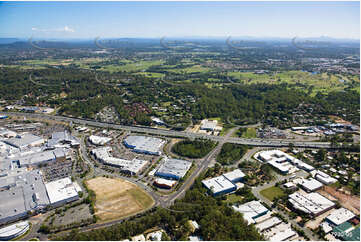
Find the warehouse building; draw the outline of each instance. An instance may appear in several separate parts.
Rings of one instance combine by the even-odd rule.
[[[170,180],[161,178],[157,178],[156,180],[155,178],[154,185],[161,188],[171,189],[177,182],[173,180]]]
[[[38,146],[44,143],[45,142],[44,139],[38,136],[31,134],[27,133],[20,136],[17,136],[13,138],[10,138],[6,140],[4,140],[4,142],[14,147],[21,149],[23,149],[30,146]]]
[[[61,131],[63,132],[54,132],[52,135],[51,139],[48,140],[47,145],[49,147],[61,147],[66,146],[75,147],[79,147],[80,145],[80,143],[78,139],[70,134],[70,133],[66,131]]]
[[[245,175],[240,169],[236,169],[232,171],[227,173],[223,174],[223,176],[233,183],[235,183],[243,181],[243,180],[245,176]]]
[[[293,230],[289,224],[281,223],[280,224],[276,226],[271,228],[271,229],[264,232],[264,236],[270,241],[283,241],[290,240],[297,237],[297,233]]]
[[[13,239],[22,235],[27,232],[30,228],[30,225],[28,221],[24,221],[4,227],[0,229],[0,242],[1,240],[5,240],[7,241]]]
[[[113,139],[108,137],[104,137],[92,135],[90,136],[88,137],[90,138],[88,138],[90,142],[96,145],[103,145],[107,143]]]
[[[133,175],[139,174],[146,166],[148,163],[148,161],[135,159],[131,160],[127,160],[119,158],[113,157],[109,152],[111,151],[111,147],[107,146],[109,147],[103,147],[95,149],[94,149],[90,152],[99,160],[105,164],[113,166],[118,167],[124,172]]]
[[[242,213],[245,220],[246,219],[248,222],[248,224],[255,224],[256,222],[255,220],[260,217],[265,215],[270,211],[258,201],[251,201],[244,204],[238,205],[233,205],[232,208],[236,211]]]
[[[69,177],[68,177],[61,179],[47,183],[45,185],[48,197],[49,197],[50,203],[52,206],[56,207],[76,200],[80,198],[79,197],[78,192],[81,192],[77,189],[81,188],[79,186],[75,186],[74,184]]]
[[[218,124],[217,120],[210,120],[204,119],[206,120],[202,120],[201,123],[200,129],[202,130],[213,131],[218,130],[219,132],[222,128],[216,125]]]
[[[222,175],[217,177],[205,180],[202,181],[203,186],[204,186],[211,192],[213,196],[216,196],[223,195],[234,191],[238,188],[234,184]]]
[[[42,179],[42,175],[40,170],[34,170],[24,173],[15,175],[15,179],[11,179],[10,177],[4,177],[0,179],[0,180],[4,179],[11,184],[8,189],[0,191],[0,224],[10,222],[26,216],[28,211],[42,210],[49,204],[49,200],[47,194],[45,186]],[[13,183],[15,180],[15,186]]]
[[[163,160],[163,162],[160,167],[155,174],[155,175],[163,178],[170,179],[178,180],[184,177],[185,175],[192,165],[192,163],[184,160],[174,159],[166,157]]]
[[[335,203],[334,203],[321,195],[317,193],[313,193],[303,194],[300,192],[296,192],[294,193],[289,195],[289,199],[288,200],[292,205],[295,209],[299,210],[312,216],[317,216],[335,207]]]
[[[309,172],[315,169],[313,167],[302,161],[282,151],[278,150],[268,150],[266,151],[262,151],[260,152],[255,156],[259,159],[264,162],[266,162],[281,172],[281,173],[286,174],[292,173],[298,170],[298,169],[302,169],[308,172]]]
[[[317,170],[316,170],[312,172],[311,171],[311,175],[317,180],[326,185],[329,185],[334,183],[337,182],[337,179],[336,179],[321,171]]]
[[[273,217],[255,225],[256,228],[261,232],[262,232],[282,223],[282,222],[278,217],[274,216]]]
[[[354,218],[355,216],[355,214],[351,212],[351,211],[347,209],[342,207],[342,208],[336,210],[331,213],[325,220],[328,222],[332,225],[337,226],[350,220]]]
[[[308,179],[301,179],[303,180],[299,183],[303,189],[307,192],[313,192],[323,187],[323,184],[312,178]]]
[[[128,136],[123,142],[126,147],[131,149],[135,152],[140,153],[155,155],[161,155],[161,147],[165,144],[165,140],[158,138],[143,136]]]

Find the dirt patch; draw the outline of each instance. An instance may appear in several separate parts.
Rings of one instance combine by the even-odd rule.
[[[319,191],[320,194],[326,197],[331,200],[339,200],[340,204],[354,213],[358,215],[360,214],[360,197],[356,196],[348,195],[339,191],[338,192],[335,188],[328,186],[324,186],[322,190]]]
[[[95,211],[95,215],[98,216],[101,221],[107,221],[121,218],[129,216],[140,212],[151,207],[154,203],[153,199],[143,190],[136,185],[132,183],[125,180],[119,179],[114,179],[102,177],[97,177],[86,182],[89,188],[95,192],[96,196]]]

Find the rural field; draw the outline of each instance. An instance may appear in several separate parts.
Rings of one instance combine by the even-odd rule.
[[[98,177],[86,181],[88,188],[94,191],[96,195],[95,210],[95,215],[99,218],[100,222],[103,222],[121,218],[136,214],[149,208],[154,204],[154,200],[143,190],[136,185],[130,182],[120,179],[115,179],[102,177]]]

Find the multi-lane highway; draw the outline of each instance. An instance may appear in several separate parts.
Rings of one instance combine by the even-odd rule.
[[[135,132],[138,132],[151,134],[165,136],[175,137],[192,138],[204,138],[213,140],[219,142],[224,141],[222,136],[207,135],[198,133],[194,133],[182,131],[178,131],[162,129],[158,129],[146,127],[132,126],[113,124],[90,120],[60,116],[42,114],[34,113],[10,112],[1,112],[0,114],[24,117],[59,121],[70,122],[78,124],[104,128],[119,129]],[[229,137],[226,142],[232,143],[243,144],[251,146],[270,147],[287,147],[292,143],[294,147],[305,148],[331,148],[331,144],[328,142],[300,141],[287,140],[275,139],[261,139],[257,138],[249,139],[245,138]]]

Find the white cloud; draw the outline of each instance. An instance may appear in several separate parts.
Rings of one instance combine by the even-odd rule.
[[[41,29],[36,27],[32,27],[32,31],[43,32],[69,32],[74,33],[75,31],[74,29],[68,26],[65,26],[61,28],[47,29]]]

